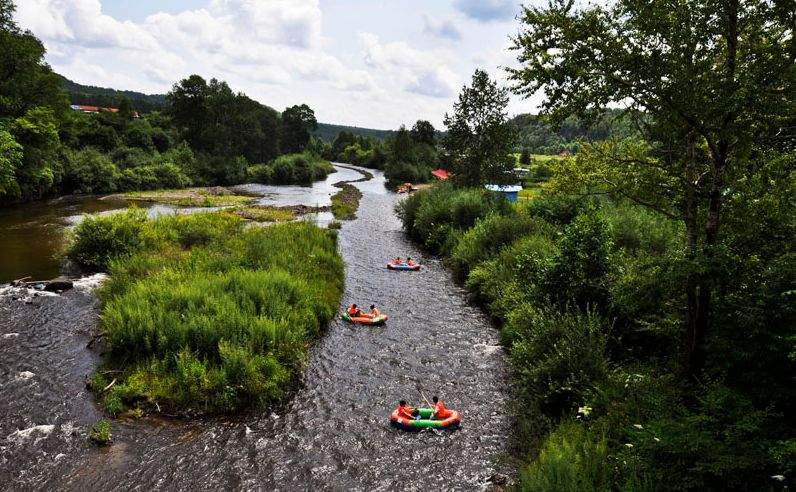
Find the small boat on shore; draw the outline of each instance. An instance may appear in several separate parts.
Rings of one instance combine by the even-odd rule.
[[[388,318],[388,315],[380,315],[375,317],[371,316],[362,316],[352,317],[347,313],[343,313],[342,318],[345,321],[355,324],[367,325],[376,326],[384,325]]]
[[[410,419],[399,415],[399,410],[395,408],[390,417],[390,421],[393,426],[400,429],[410,431],[418,431],[426,428],[447,429],[454,429],[458,427],[461,420],[461,416],[459,412],[454,410],[449,410],[449,415],[443,419],[431,419],[434,411],[432,408],[423,407],[417,409],[419,418]]]

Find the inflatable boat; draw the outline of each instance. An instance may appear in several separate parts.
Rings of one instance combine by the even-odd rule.
[[[387,321],[388,317],[385,315],[381,315],[377,317],[367,316],[352,317],[347,313],[343,313],[342,318],[345,321],[356,324],[369,325],[377,326],[382,325]]]
[[[396,264],[392,263],[388,263],[387,266],[388,269],[400,271],[420,271],[420,265],[418,264],[413,265],[409,265],[405,263]]]
[[[405,417],[399,416],[398,409],[395,409],[390,416],[391,425],[400,429],[409,431],[416,430],[421,430],[425,428],[450,429],[454,429],[459,426],[461,418],[459,412],[454,410],[449,410],[449,415],[443,419],[432,419],[433,408],[417,408],[420,419],[409,419]]]

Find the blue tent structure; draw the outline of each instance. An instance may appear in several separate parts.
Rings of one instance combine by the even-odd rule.
[[[523,189],[521,185],[497,185],[491,184],[485,186],[486,189],[491,191],[503,193],[509,202],[513,202],[517,201],[519,191]]]

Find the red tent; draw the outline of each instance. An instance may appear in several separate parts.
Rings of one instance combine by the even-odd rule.
[[[432,175],[436,177],[437,179],[441,180],[445,180],[449,179],[450,175],[450,173],[449,172],[445,170],[440,168],[433,171],[432,170]]]

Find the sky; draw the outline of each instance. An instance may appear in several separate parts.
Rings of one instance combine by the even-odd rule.
[[[153,93],[166,93],[175,82],[192,74],[228,81],[232,88],[280,111],[286,107],[306,103],[314,110],[318,121],[390,130],[425,118],[441,129],[445,112],[450,112],[463,85],[469,82],[475,69],[482,68],[507,86],[504,66],[516,66],[515,54],[507,49],[520,26],[515,17],[520,10],[519,0],[32,0],[17,0],[16,21],[39,37],[47,49],[46,60],[57,72],[78,83]],[[541,99],[512,96],[508,115],[535,111]]]

